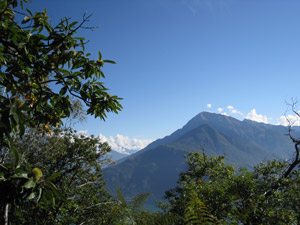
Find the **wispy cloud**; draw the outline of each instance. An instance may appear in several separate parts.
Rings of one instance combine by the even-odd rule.
[[[212,104],[207,104],[206,107],[210,109],[212,106]]]
[[[195,15],[201,10],[205,10],[209,12],[213,15],[214,15],[217,13],[219,13],[223,14],[228,13],[228,3],[231,1],[227,0],[228,1],[220,0],[180,0],[181,4],[185,6]]]

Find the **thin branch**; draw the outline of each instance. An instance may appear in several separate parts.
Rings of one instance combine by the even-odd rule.
[[[293,142],[295,147],[295,152],[296,154],[293,161],[290,163],[287,169],[279,179],[272,185],[270,190],[266,191],[264,194],[264,196],[268,198],[272,193],[273,191],[277,190],[282,183],[283,179],[287,178],[290,174],[297,166],[300,162],[299,155],[300,157],[300,152],[299,148],[300,144],[300,140],[296,138],[292,135],[292,126],[289,120],[287,119],[290,124],[288,128],[288,134],[290,138]],[[295,114],[300,117],[300,114],[297,113],[295,109],[295,104],[293,101],[292,108],[292,109]]]
[[[79,210],[83,210],[82,211],[90,209],[100,205],[103,205],[116,203],[116,201],[111,201],[109,202],[104,202],[98,203],[94,205],[81,209],[77,207],[76,208],[74,211],[75,212]]]
[[[15,10],[14,11],[14,12],[20,14],[21,15],[28,16],[28,15],[22,12]]]
[[[87,182],[83,184],[77,186],[77,188],[79,188],[83,187],[87,185],[96,183],[96,181],[93,182],[89,181],[91,182]]]

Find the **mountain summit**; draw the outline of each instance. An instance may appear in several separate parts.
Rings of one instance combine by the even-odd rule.
[[[170,135],[157,140],[150,144],[144,149],[130,156],[125,160],[112,167],[104,169],[104,176],[107,182],[108,189],[113,192],[116,187],[120,187],[126,197],[132,197],[139,193],[153,193],[152,199],[157,199],[161,198],[166,190],[175,186],[179,173],[185,171],[185,160],[184,155],[191,151],[200,151],[202,146],[204,147],[206,154],[213,156],[222,155],[226,155],[226,162],[237,167],[244,167],[251,168],[259,162],[276,158],[283,159],[289,158],[293,152],[293,144],[287,135],[288,131],[286,127],[259,123],[247,120],[241,121],[229,116],[206,112],[201,112],[189,121],[187,124]]]

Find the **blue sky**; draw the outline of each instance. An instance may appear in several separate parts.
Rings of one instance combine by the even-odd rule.
[[[121,101],[124,108],[119,115],[109,114],[105,122],[91,118],[85,124],[76,126],[80,130],[87,130],[89,134],[101,134],[107,137],[119,134],[138,139],[152,139],[161,138],[180,128],[194,116],[202,111],[218,112],[218,108],[222,108],[224,112],[239,119],[250,118],[260,118],[266,122],[276,124],[287,109],[286,101],[300,96],[300,0],[126,0],[62,0],[33,0],[29,7],[33,10],[42,10],[46,8],[53,22],[62,17],[70,17],[74,20],[81,20],[83,13],[93,14],[88,26],[101,26],[93,31],[81,30],[79,35],[87,38],[90,42],[87,46],[87,51],[92,53],[92,57],[97,59],[97,51],[100,49],[104,58],[116,61],[117,65],[105,65],[104,72],[107,76],[104,83],[113,93],[125,99]]]

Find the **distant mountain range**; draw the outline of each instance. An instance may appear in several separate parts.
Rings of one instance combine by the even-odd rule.
[[[240,121],[231,117],[213,113],[203,112],[193,118],[183,127],[170,135],[155,141],[142,150],[120,161],[116,165],[103,169],[104,177],[107,182],[107,187],[113,194],[117,186],[121,189],[124,195],[129,198],[139,193],[153,193],[151,200],[159,199],[163,196],[165,191],[176,186],[179,173],[185,171],[186,168],[184,155],[191,151],[200,151],[201,146],[205,147],[205,152],[210,156],[226,155],[226,163],[234,165],[236,167],[246,167],[249,169],[260,162],[276,158],[283,159],[288,159],[293,156],[294,149],[293,145],[287,134],[288,132],[287,127],[259,123],[249,120]],[[295,131],[294,135],[300,137],[300,131]]]
[[[101,142],[106,142],[108,143],[112,150],[111,152],[106,155],[106,157],[111,159],[113,161],[120,160],[120,159],[135,153],[140,150],[147,146],[150,143],[154,141],[154,140],[149,139],[145,139],[129,138],[128,136],[124,136],[119,134],[113,137],[114,136],[107,137],[101,134],[97,136]]]
[[[112,151],[106,154],[106,157],[111,159],[113,161],[117,161],[124,158],[129,156],[137,152],[136,150],[129,150],[127,149],[124,151],[125,153],[117,151],[117,150],[112,149]]]

